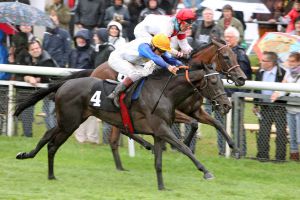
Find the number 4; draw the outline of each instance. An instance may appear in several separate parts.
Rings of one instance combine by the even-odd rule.
[[[96,91],[92,97],[91,97],[90,101],[95,103],[92,105],[95,106],[100,107],[101,99],[100,100],[101,92],[102,91]]]

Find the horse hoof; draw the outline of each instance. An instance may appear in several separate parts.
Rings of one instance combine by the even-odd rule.
[[[204,179],[209,180],[211,180],[215,178],[213,174],[209,172],[208,172],[204,174]]]
[[[16,155],[16,159],[24,159],[26,154],[25,152],[20,152]]]
[[[48,176],[48,180],[56,180],[56,178],[53,174],[53,176]]]

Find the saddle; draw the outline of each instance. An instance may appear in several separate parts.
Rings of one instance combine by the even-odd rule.
[[[110,112],[120,112],[120,108],[116,107],[113,102],[113,100],[107,98],[107,97],[114,89],[119,82],[112,80],[108,79],[106,80],[100,81],[94,84],[90,92],[90,101],[89,105],[94,108],[105,111]],[[142,78],[134,83],[134,84],[127,89],[125,93],[126,97],[124,102],[127,108],[131,107],[132,102],[138,99],[145,80],[146,79]]]

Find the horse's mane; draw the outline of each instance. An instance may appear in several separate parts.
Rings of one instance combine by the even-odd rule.
[[[192,56],[196,53],[206,48],[207,48],[213,44],[212,40],[216,40],[215,41],[220,43],[226,45],[226,41],[220,38],[215,37],[212,39],[210,39],[209,43],[203,45],[199,45],[196,49],[195,47],[191,53],[191,57]]]

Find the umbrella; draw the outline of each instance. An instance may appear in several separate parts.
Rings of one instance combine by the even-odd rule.
[[[0,30],[1,30],[7,35],[12,35],[16,33],[16,31],[15,27],[11,25],[8,23],[0,23]]]
[[[0,5],[0,22],[4,23],[8,23],[16,25],[27,25],[31,26],[33,25],[42,26],[46,26],[51,28],[55,27],[52,21],[48,15],[44,12],[32,6],[25,4],[24,4],[17,1],[15,2],[1,2]]]
[[[277,53],[281,61],[285,62],[291,52],[296,51],[300,52],[300,37],[295,35],[291,35],[286,33],[276,32],[266,32],[261,38],[261,39],[256,42],[253,49],[257,56],[261,59],[263,51],[271,51]]]
[[[228,4],[232,6],[233,10],[238,11],[248,12],[257,13],[270,13],[269,9],[259,0],[206,0],[201,3],[201,4],[203,7],[207,7],[215,10],[217,9],[221,9],[226,5]]]

